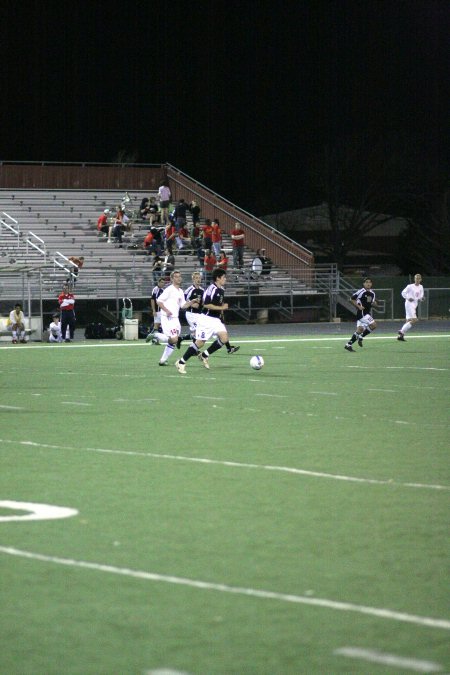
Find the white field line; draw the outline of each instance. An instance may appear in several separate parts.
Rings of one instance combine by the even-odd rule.
[[[426,673],[441,672],[443,669],[441,665],[433,662],[403,657],[378,651],[353,647],[345,647],[334,650],[334,655],[349,657],[390,666],[397,668],[401,668],[418,672]]]
[[[23,410],[26,408],[16,406],[4,405],[0,405],[0,409],[11,410]]]
[[[214,591],[231,594],[312,606],[347,612],[354,612],[382,619],[392,620],[439,629],[450,630],[450,621],[446,620],[400,612],[384,608],[379,608],[322,598],[317,598],[242,587],[230,586],[226,584],[210,582],[126,568],[122,568],[104,564],[51,556],[4,546],[0,546],[0,553],[39,561],[109,573],[150,581],[179,585],[204,590]]]
[[[91,348],[126,348],[143,347],[148,349],[148,344],[140,341],[134,341],[129,343],[119,342],[111,343],[80,344],[72,343],[69,345],[58,348],[53,345],[42,344],[12,345],[0,346],[0,350],[9,349],[16,351],[35,349],[51,349],[56,351],[60,351],[68,349]],[[335,341],[346,342],[346,335],[336,337],[322,336],[302,338],[298,337],[280,338],[258,338],[242,339],[236,338],[241,345],[250,344],[304,342],[318,342]],[[433,339],[450,338],[450,334],[438,334],[409,335],[407,340],[422,339]],[[377,340],[396,340],[397,335],[380,335],[376,336],[370,336],[370,341]]]
[[[30,441],[7,439],[0,438],[0,443],[11,444],[18,446],[47,449],[89,452],[142,457],[153,459],[164,459],[172,461],[179,461],[221,466],[240,469],[251,469],[260,470],[336,480],[347,482],[380,485],[386,485],[437,490],[450,491],[450,486],[442,485],[401,482],[390,480],[373,479],[306,470],[290,467],[271,465],[262,465],[198,457],[191,457],[179,455],[148,453],[136,451],[99,448],[78,448],[70,446],[47,444]]]

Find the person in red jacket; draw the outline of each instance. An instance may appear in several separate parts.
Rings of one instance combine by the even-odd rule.
[[[74,308],[75,302],[75,298],[68,285],[64,284],[62,293],[58,297],[58,301],[61,313],[61,333],[65,342],[69,342],[74,338],[75,322],[75,313]]]
[[[211,283],[212,273],[216,265],[216,259],[214,255],[211,250],[205,250],[204,262],[204,266],[205,282],[207,285]]]
[[[143,247],[147,252],[148,255],[151,255],[155,250],[155,245],[153,232],[149,231],[144,239],[143,243]]]
[[[221,250],[222,244],[222,234],[219,222],[219,220],[215,219],[212,222],[212,236],[211,234],[212,242],[212,247],[215,257],[219,258]]]
[[[100,216],[97,221],[97,229],[99,233],[103,233],[103,237],[106,238],[108,234],[109,229],[108,220],[109,213],[109,209],[105,209],[103,213]]]

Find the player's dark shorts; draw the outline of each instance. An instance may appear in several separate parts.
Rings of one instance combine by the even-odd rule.
[[[165,200],[160,202],[160,208],[168,208],[170,204],[170,202],[169,200]]]

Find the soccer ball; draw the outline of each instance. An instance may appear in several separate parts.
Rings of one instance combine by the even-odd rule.
[[[250,362],[250,366],[255,370],[260,370],[264,365],[264,359],[260,356],[259,355],[251,357]]]

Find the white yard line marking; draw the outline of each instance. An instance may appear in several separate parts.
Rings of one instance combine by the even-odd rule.
[[[329,395],[333,396],[337,396],[338,394],[335,392],[317,391],[311,391],[308,393],[312,394]]]
[[[427,627],[450,630],[450,621],[446,620],[394,611],[386,608],[379,608],[322,598],[317,598],[242,587],[231,586],[221,583],[216,583],[138,570],[116,567],[111,565],[57,557],[32,552],[4,546],[0,546],[0,552],[9,555],[46,562],[104,572],[145,580],[172,584],[204,590],[216,591],[231,594],[312,606],[347,612],[354,612],[383,619],[404,622]]]
[[[350,482],[378,485],[387,485],[449,491],[450,486],[441,485],[399,482],[392,480],[373,479],[306,470],[290,467],[271,465],[264,465],[206,458],[166,454],[148,453],[136,451],[86,447],[84,448],[47,444],[30,441],[23,441],[0,438],[0,443],[10,444],[27,447],[37,447],[55,450],[62,450],[124,455],[187,462],[206,464],[242,469],[252,469],[285,473]]]
[[[366,389],[366,391],[378,392],[393,393],[397,393],[397,391],[396,390],[388,389],[368,388],[370,389]]]
[[[265,397],[284,398],[288,398],[288,396],[286,395],[281,395],[265,393],[258,393],[254,395],[257,396]]]
[[[11,410],[23,410],[26,408],[16,406],[4,405],[0,405],[0,409]]]
[[[236,338],[241,345],[250,344],[304,342],[318,342],[333,341],[346,342],[346,336],[330,337],[321,335],[316,337],[300,338],[295,337],[283,338],[256,338],[244,339]],[[73,343],[69,346],[64,347],[64,351],[68,349],[113,348],[130,348],[141,347],[148,348],[146,342],[134,341],[129,343],[120,342],[112,343],[81,344]],[[54,351],[60,351],[54,345],[38,344],[28,344],[25,346],[15,345],[7,346],[0,346],[1,350],[28,351],[32,349],[50,349]],[[421,339],[433,339],[450,338],[450,334],[438,334],[432,334],[414,335],[408,336],[408,340]],[[376,336],[370,336],[370,341],[379,340],[396,340],[396,335],[380,335]]]
[[[200,395],[196,395],[192,397],[194,398],[212,400],[227,400],[223,397],[217,397]]]
[[[75,401],[61,401],[60,403],[63,405],[67,405],[86,406],[92,406],[92,404],[90,403]]]
[[[345,656],[350,658],[354,658],[390,666],[397,668],[402,668],[419,672],[425,673],[442,672],[442,665],[433,662],[403,657],[392,654],[380,652],[376,650],[358,648],[354,647],[345,647],[335,650],[333,653],[339,656]]]

